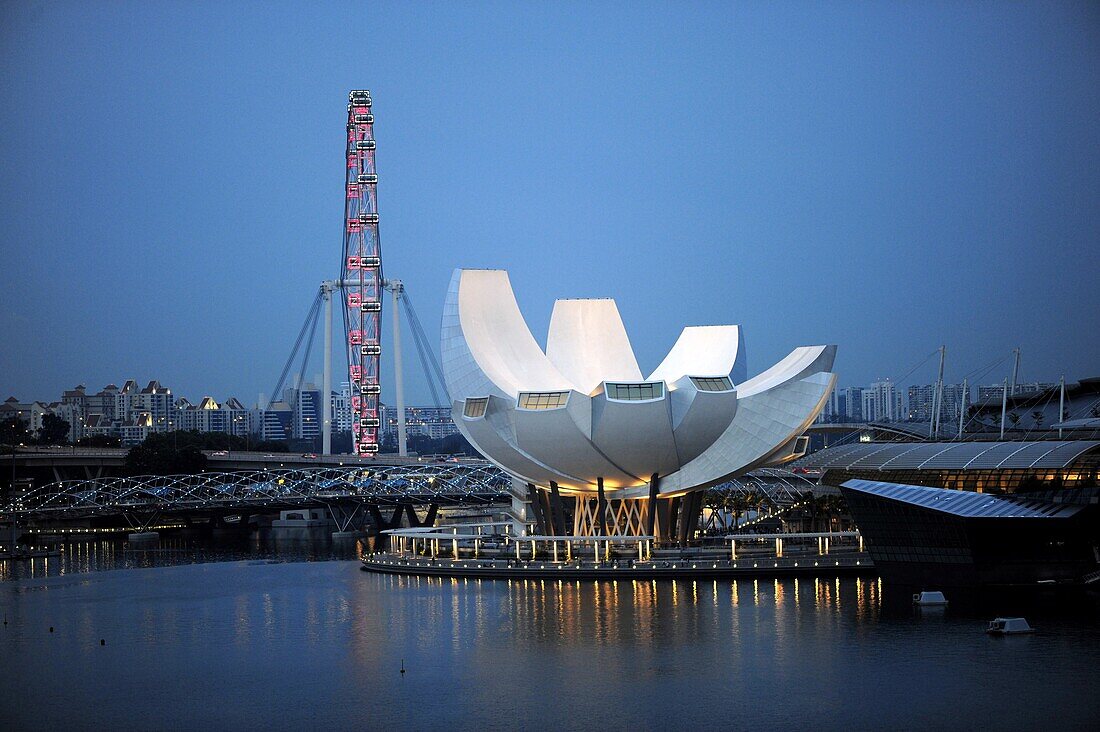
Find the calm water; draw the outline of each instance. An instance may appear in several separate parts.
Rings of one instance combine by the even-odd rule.
[[[77,572],[79,564],[54,560],[54,569],[0,583],[0,729],[1094,729],[1100,719],[1100,600],[1094,597],[954,598],[948,611],[914,611],[907,592],[882,586],[876,579],[619,583],[419,580],[377,576],[359,571],[356,561],[303,561],[338,557],[348,550],[249,545],[222,554],[250,559],[192,564],[191,561],[214,558],[218,550],[177,546],[172,551],[129,553],[117,545],[102,545],[83,567],[169,565]],[[998,613],[1024,613],[1040,631],[1030,637],[987,638],[982,629]],[[257,558],[268,553],[295,562]]]

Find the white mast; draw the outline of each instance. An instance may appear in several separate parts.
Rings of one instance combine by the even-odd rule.
[[[964,427],[964,417],[966,409],[966,405],[968,394],[968,381],[964,378],[961,400],[958,406],[959,412],[958,439],[962,439]]]
[[[946,346],[941,344],[940,350],[940,358],[938,376],[937,381],[934,387],[932,409],[932,413],[930,419],[930,437],[937,436],[941,428],[942,407],[943,395],[943,380],[945,353]]]
[[[1060,380],[1060,396],[1058,421],[1059,425],[1058,432],[1060,440],[1063,436],[1063,430],[1061,423],[1065,421],[1065,379],[1063,374]]]
[[[1014,348],[1014,365],[1012,373],[1011,389],[1010,393],[1014,396],[1016,391],[1020,358],[1020,348]]]
[[[1000,425],[1000,439],[1004,440],[1006,414],[1007,410],[1008,382],[1007,377],[1004,381],[1002,396],[1002,405]]]

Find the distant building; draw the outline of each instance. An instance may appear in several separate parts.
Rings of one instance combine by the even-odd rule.
[[[159,381],[153,380],[135,394],[130,394],[130,413],[147,413],[150,417],[150,427],[153,432],[166,432],[170,430],[169,423],[174,416],[173,401],[170,389],[162,386]]]
[[[51,411],[47,405],[41,402],[20,403],[13,395],[0,405],[0,420],[5,420],[15,417],[21,419],[27,423],[27,428],[33,436],[42,426],[42,418]]]
[[[119,387],[114,384],[109,384],[96,394],[85,397],[85,417],[95,414],[109,420],[117,419],[117,412]]]
[[[119,431],[117,423],[112,420],[109,420],[100,414],[90,414],[85,418],[84,429],[84,436],[88,437],[99,436],[105,437],[112,436],[117,436]]]
[[[848,421],[846,409],[846,396],[843,390],[834,388],[829,397],[824,408],[815,421],[818,423],[832,423]]]
[[[260,422],[260,436],[263,441],[284,441],[292,438],[294,427],[294,411],[287,402],[278,401],[270,403],[267,408],[262,410],[255,410],[254,415]]]
[[[69,408],[68,412],[79,414],[82,418],[87,413],[88,399],[85,386],[82,383],[71,390],[67,390],[63,392],[60,404],[64,405]]]
[[[69,424],[69,431],[66,439],[70,442],[75,442],[84,437],[85,432],[84,430],[86,419],[84,412],[78,404],[60,402],[50,403],[49,408],[52,413]]]
[[[908,417],[909,421],[930,422],[933,414],[936,385],[912,385],[907,389],[908,403]],[[969,389],[964,389],[963,384],[945,384],[943,388],[943,407],[940,412],[942,421],[944,425],[957,423],[960,413],[960,409],[965,410],[970,403]]]
[[[957,424],[961,413],[963,414],[972,401],[968,389],[964,389],[962,384],[949,384],[943,386],[943,408],[941,414],[941,418],[944,424]]]
[[[176,412],[173,423],[175,429],[203,432],[213,432],[230,433],[243,438],[253,432],[252,425],[253,420],[251,412],[232,396],[221,404],[209,396],[205,396],[196,406],[182,398],[176,401]]]
[[[873,383],[862,391],[862,420],[867,422],[880,421],[901,421],[903,417],[902,396],[893,382],[886,380]]]
[[[352,412],[351,407],[349,382],[343,382],[339,392],[333,392],[331,396],[332,431],[334,432],[350,432],[352,428]]]
[[[131,404],[131,396],[139,392],[140,388],[135,379],[130,379],[125,381],[123,385],[115,394],[115,411],[114,420],[125,421],[131,419],[132,415]]]
[[[151,414],[147,412],[138,412],[129,420],[120,425],[118,429],[118,434],[124,446],[131,446],[141,444],[154,431],[153,426],[153,419]]]
[[[1008,392],[1009,396],[1015,395],[1020,396],[1046,391],[1058,387],[1057,383],[1033,382],[1017,383],[1014,392],[1010,383]],[[991,401],[1001,402],[1004,392],[1004,383],[984,385],[978,387],[977,403]]]
[[[848,421],[855,422],[868,421],[864,419],[863,406],[863,387],[847,387],[840,391],[839,399],[844,401],[844,408],[842,412],[846,417]]]
[[[450,407],[421,406],[405,406],[406,422],[406,433],[408,437],[419,435],[435,439],[441,439],[458,433],[452,418],[452,411]],[[382,433],[383,440],[396,442],[398,426],[397,408],[386,405],[381,405],[382,422],[383,426]]]
[[[288,389],[286,401],[293,405],[293,438],[301,440],[311,440],[321,435],[322,408],[321,390],[311,383],[307,383],[296,389]]]
[[[245,437],[258,431],[253,423],[252,412],[247,408],[235,397],[230,397],[221,404],[221,409],[226,415],[227,431],[238,437]]]
[[[1100,376],[1066,383],[1064,411],[1060,414],[1061,390],[1057,383],[1042,391],[1028,390],[1008,397],[1005,407],[1005,428],[1009,430],[1026,430],[1055,429],[1058,424],[1065,423],[1065,429],[1098,430],[1100,426],[1095,420],[1100,420]],[[990,428],[999,429],[1002,409],[1002,395],[998,392],[995,398],[977,401],[972,411],[974,419]]]

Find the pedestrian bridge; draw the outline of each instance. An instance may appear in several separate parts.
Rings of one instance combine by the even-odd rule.
[[[476,505],[508,500],[509,476],[487,463],[449,463],[365,468],[361,466],[312,469],[279,469],[238,472],[213,472],[185,475],[121,477],[60,481],[32,490],[16,498],[4,511],[20,521],[28,519],[78,519],[148,511],[164,514],[183,513],[216,513],[220,511],[273,511],[339,502],[377,506],[422,505]]]
[[[265,513],[309,507],[328,507],[336,517],[388,507],[411,513],[412,507],[429,507],[433,518],[438,507],[507,504],[513,500],[512,477],[488,462],[443,463],[272,469],[159,476],[106,477],[59,481],[20,494],[3,509],[4,518],[20,524],[122,517],[135,524],[149,524],[151,516],[218,515]],[[803,501],[808,494],[823,489],[804,476],[777,469],[762,469],[708,489],[703,505],[720,511],[742,500],[747,507],[777,512]]]

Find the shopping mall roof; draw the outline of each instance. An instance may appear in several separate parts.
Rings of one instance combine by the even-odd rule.
[[[1098,451],[1100,441],[1047,441],[994,441],[899,443],[856,443],[826,448],[804,458],[795,464],[799,468],[814,470],[961,470],[1058,469],[1071,466],[1087,453]]]
[[[966,518],[1063,518],[1071,516],[1083,509],[1083,505],[1072,505],[1019,497],[1003,497],[967,491],[925,487],[875,481],[853,479],[842,484],[842,488]]]

